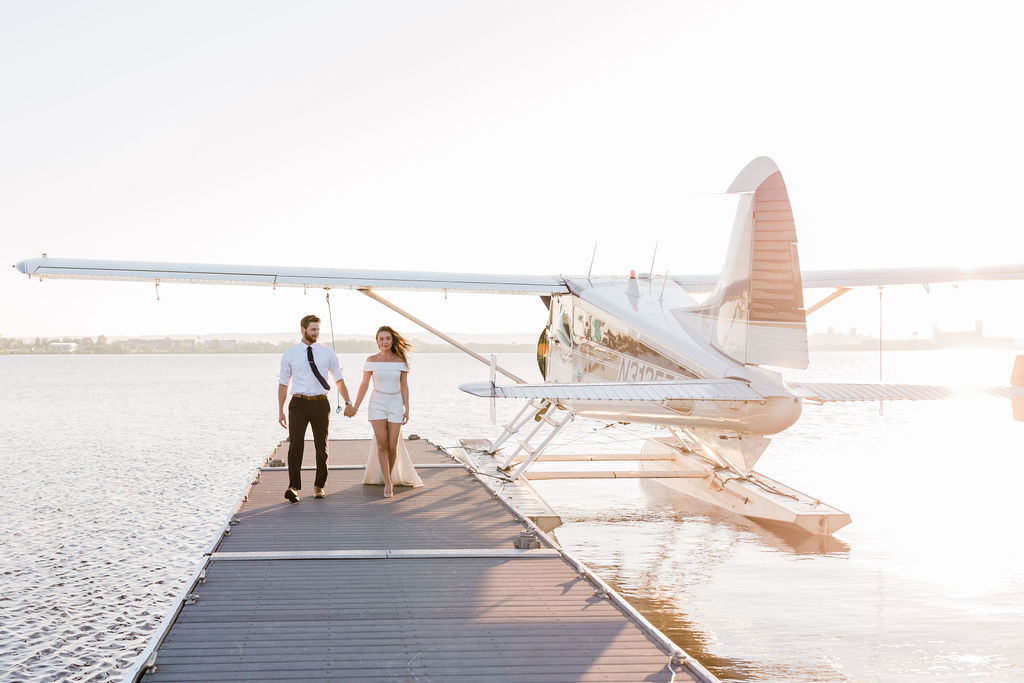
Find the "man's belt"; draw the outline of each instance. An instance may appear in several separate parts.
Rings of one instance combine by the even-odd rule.
[[[309,400],[326,400],[328,396],[324,395],[307,395],[293,394],[292,398],[302,399]]]

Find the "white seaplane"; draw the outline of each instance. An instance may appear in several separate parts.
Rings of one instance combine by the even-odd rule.
[[[394,271],[40,258],[24,260],[15,266],[30,277],[151,281],[355,289],[379,301],[485,363],[489,360],[381,297],[375,290],[431,290],[540,295],[550,311],[536,350],[544,384],[530,384],[492,363],[491,381],[464,385],[460,389],[482,397],[524,399],[527,405],[488,449],[493,454],[510,442],[519,444],[498,467],[515,480],[542,456],[556,434],[576,416],[604,421],[661,425],[672,437],[648,440],[641,455],[614,458],[638,460],[641,470],[615,475],[652,477],[699,499],[755,519],[797,527],[813,534],[830,534],[850,522],[849,515],[752,470],[773,435],[796,423],[805,402],[938,399],[956,395],[951,389],[923,385],[796,383],[763,366],[805,368],[809,362],[805,316],[855,287],[989,280],[1024,279],[1024,264],[965,269],[936,268],[800,271],[792,210],[782,176],[773,160],[761,156],[744,167],[727,191],[738,195],[738,209],[724,267],[719,275],[672,276],[578,277]],[[1016,419],[1024,419],[1024,357],[1018,355],[1009,386],[988,391],[1012,399]],[[809,308],[804,306],[803,288],[833,288],[833,292]],[[508,376],[516,384],[496,385],[495,372]],[[699,303],[693,294],[711,293]],[[574,476],[600,476],[589,471]]]

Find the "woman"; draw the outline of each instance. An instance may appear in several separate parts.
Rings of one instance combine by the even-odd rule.
[[[400,437],[401,426],[409,421],[408,359],[407,354],[412,347],[402,336],[388,326],[381,326],[376,333],[376,342],[380,353],[368,357],[364,366],[363,380],[358,390],[354,408],[358,411],[372,378],[374,387],[368,402],[368,419],[372,427],[374,437],[367,463],[363,484],[384,484],[384,498],[392,497],[394,484],[417,487],[423,484]]]

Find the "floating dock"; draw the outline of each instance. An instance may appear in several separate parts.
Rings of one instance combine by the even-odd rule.
[[[258,471],[159,630],[124,680],[129,681],[311,680],[621,681],[714,681],[718,680],[656,629],[598,577],[558,547],[530,517],[550,527],[553,514],[527,484],[504,485],[423,439],[405,442],[425,486],[421,488],[396,487],[393,499],[383,499],[381,486],[362,486],[363,469],[370,445],[368,440],[330,441],[330,470],[325,499],[312,498],[314,459],[311,441],[306,443],[302,497],[298,505],[285,502],[287,444],[282,444]]]

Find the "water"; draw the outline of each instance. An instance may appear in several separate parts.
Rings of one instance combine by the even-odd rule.
[[[1006,400],[979,399],[923,403],[878,404],[807,406],[799,423],[772,443],[757,469],[852,514],[853,523],[828,540],[796,537],[682,498],[653,481],[541,481],[535,485],[566,521],[555,534],[563,545],[613,584],[654,623],[726,681],[1024,681],[1024,551],[1019,542],[1017,493],[1024,474],[1024,424],[1012,421]],[[286,434],[276,423],[276,356],[222,355],[134,356],[1,356],[0,469],[6,491],[0,506],[0,680],[104,680],[121,675],[147,643],[236,502],[255,467]],[[412,431],[450,447],[463,437],[494,436],[486,401],[463,395],[454,385],[487,378],[487,368],[459,354],[417,355],[412,376]],[[885,355],[886,382],[1005,384],[1014,353],[975,350],[942,352],[892,352]],[[811,371],[792,375],[810,380],[877,381],[877,355],[813,354]],[[564,450],[609,450],[609,439],[629,451],[650,429],[610,429],[580,421],[562,441]],[[368,427],[363,417],[333,420],[331,438],[366,437]],[[531,354],[502,358],[514,373],[538,379]],[[517,405],[498,402],[499,420],[509,420]],[[359,356],[342,356],[343,366],[359,368]]]

